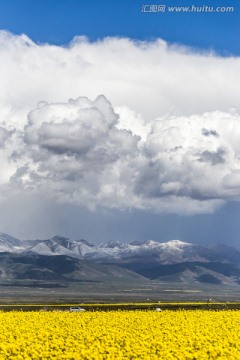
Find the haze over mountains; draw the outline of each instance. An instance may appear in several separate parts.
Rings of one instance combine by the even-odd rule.
[[[84,240],[73,240],[60,236],[45,240],[20,240],[0,232],[0,271],[0,278],[7,278],[55,279],[80,280],[100,281],[109,278],[127,279],[133,281],[150,280],[168,282],[181,282],[189,284],[202,283],[229,285],[240,285],[240,252],[232,247],[220,244],[209,247],[183,242],[179,240],[173,240],[163,243],[151,240],[144,242],[121,243],[112,241],[98,245],[92,244]]]

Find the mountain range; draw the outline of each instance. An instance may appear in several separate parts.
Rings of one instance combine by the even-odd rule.
[[[65,237],[59,236],[44,240],[20,240],[0,232],[0,278],[6,277],[21,278],[26,277],[48,279],[96,280],[100,281],[106,274],[112,278],[121,276],[122,279],[149,280],[166,282],[201,283],[229,285],[240,285],[240,252],[232,247],[220,244],[209,247],[183,242],[179,240],[173,240],[163,243],[152,240],[141,242],[123,243],[112,241],[97,245],[89,243],[85,240],[71,240]],[[70,264],[72,271],[68,271]]]

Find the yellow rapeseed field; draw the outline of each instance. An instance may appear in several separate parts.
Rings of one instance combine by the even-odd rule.
[[[160,312],[152,311],[121,311],[72,313],[68,312],[0,312],[0,359],[28,360],[39,359],[82,359],[94,359],[98,360],[105,359],[144,359],[148,360],[161,359],[196,359],[200,360],[209,359],[220,359],[225,360],[240,359],[240,311],[208,311],[196,310],[167,311]]]

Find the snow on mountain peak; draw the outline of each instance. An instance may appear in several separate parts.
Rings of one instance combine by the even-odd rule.
[[[2,232],[0,234],[0,241],[3,245],[3,243],[10,246],[13,245],[11,246],[16,246],[20,244],[21,242],[21,241],[9,235]]]
[[[165,245],[170,247],[174,247],[176,248],[190,246],[193,244],[188,243],[178,240],[170,240],[170,241],[163,243]]]
[[[149,248],[153,248],[161,246],[160,245],[160,243],[154,240],[149,240],[143,244],[145,246]]]
[[[170,241],[163,243],[160,244],[162,250],[168,253],[175,254],[179,254],[184,252],[187,248],[192,247],[192,244],[180,241],[181,240],[170,240]]]
[[[100,245],[101,247],[112,248],[118,248],[122,247],[123,244],[118,241],[111,240],[106,243],[102,243],[104,244]]]
[[[13,252],[17,253],[22,251],[24,250],[24,246],[23,242],[9,235],[2,232],[0,234],[0,252]]]

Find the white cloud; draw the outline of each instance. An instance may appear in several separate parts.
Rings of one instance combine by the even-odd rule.
[[[228,200],[240,200],[240,148],[239,144],[240,128],[240,110],[238,98],[240,85],[236,80],[240,74],[240,58],[223,58],[213,54],[196,52],[177,46],[170,46],[161,40],[150,43],[113,38],[91,43],[85,38],[77,38],[67,47],[35,44],[25,36],[16,36],[0,31],[0,64],[3,76],[0,92],[0,157],[2,169],[0,180],[1,197],[8,192],[44,194],[61,202],[78,204],[93,208],[97,206],[122,209],[135,208],[161,212],[188,214],[212,212]]]
[[[116,128],[118,117],[104,96],[100,96],[93,102],[86,98],[79,98],[75,100],[71,100],[67,103],[43,104],[35,110],[29,113],[28,122],[24,130],[25,152],[28,156],[27,167],[25,166],[12,177],[12,182],[20,186],[47,193],[62,202],[70,202],[80,204],[92,208],[98,205],[113,207],[132,206],[132,200],[127,199],[132,172],[129,164],[139,155],[138,144],[140,137],[133,135],[130,131]]]
[[[135,135],[129,130],[119,129],[119,119],[104,96],[100,96],[94,101],[84,98],[79,98],[66,103],[50,104],[46,103],[29,113],[28,122],[21,137],[25,142],[23,153],[18,160],[21,165],[11,179],[12,186],[22,190],[26,189],[35,193],[41,192],[62,202],[83,205],[89,208],[102,207],[122,209],[138,208],[152,211],[185,214],[212,212],[227,200],[238,199],[240,194],[240,148],[238,140],[240,135],[240,116],[236,113],[214,112],[182,117],[161,118],[152,122],[152,127],[146,135],[145,139]]]
[[[110,104],[104,98],[99,96],[93,103],[88,98],[79,98],[76,100],[71,100],[66,104],[61,103],[53,104],[41,104],[36,110],[31,112],[28,117],[29,121],[25,129],[25,141],[30,144],[38,145],[57,153],[86,153],[98,141],[105,137],[109,130],[113,127],[117,120],[117,116],[113,111]]]
[[[36,105],[40,101],[46,101],[50,103],[65,102],[70,98],[87,97],[94,100],[99,94],[104,94],[118,111],[121,107],[128,108],[147,121],[169,114],[179,116],[218,110],[226,111],[233,106],[240,112],[238,95],[240,91],[240,84],[237,80],[240,75],[240,62],[239,58],[230,57],[226,58],[209,53],[198,53],[180,46],[169,46],[166,42],[159,40],[152,42],[135,42],[129,39],[107,38],[97,42],[91,42],[82,37],[77,38],[67,47],[54,46],[46,44],[40,45],[33,42],[25,35],[17,36],[1,31],[0,36],[0,65],[1,69],[0,110],[0,121],[5,121],[8,126],[20,127],[25,125],[27,115]]]
[[[226,180],[235,177],[234,184],[237,180],[236,173],[240,168],[240,147],[237,139],[240,135],[240,115],[217,111],[198,115],[193,115],[189,117],[174,117],[156,120],[144,146],[144,152],[148,160],[145,171],[140,179],[138,187],[140,192],[144,192],[150,196],[159,197],[172,195],[180,197],[184,196],[193,199],[201,201],[231,199],[235,199],[237,194],[234,187],[226,186]],[[151,179],[155,179],[154,183]]]

